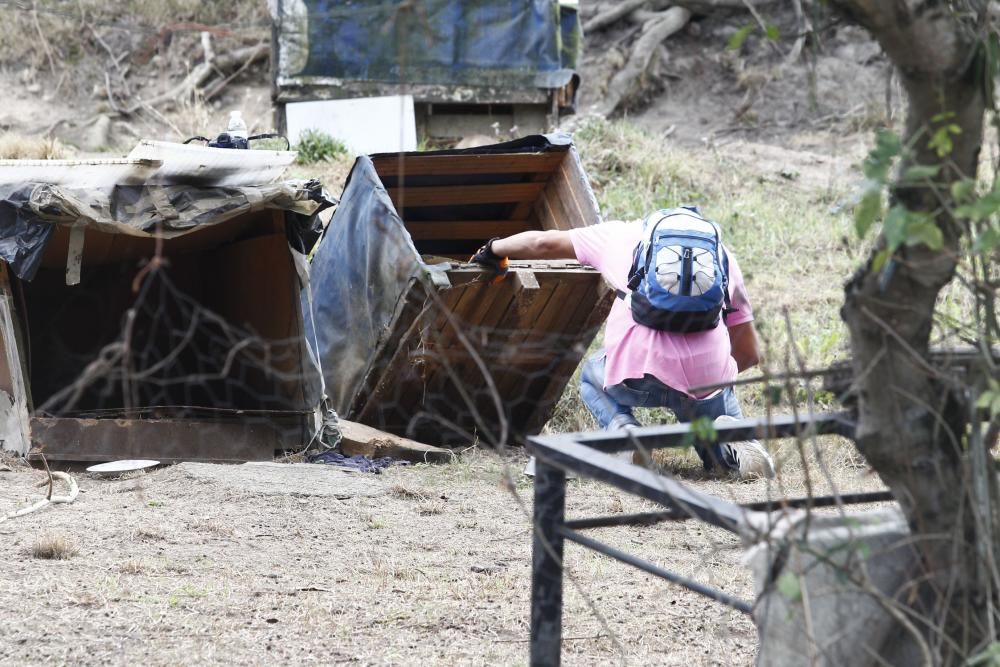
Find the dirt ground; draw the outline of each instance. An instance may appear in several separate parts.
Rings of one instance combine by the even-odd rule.
[[[453,465],[396,467],[380,475],[286,466],[261,482],[260,468],[178,465],[125,479],[97,478],[75,471],[82,492],[75,502],[0,523],[0,619],[0,665],[50,664],[125,665],[237,664],[518,665],[528,662],[531,486],[522,475],[525,454],[469,450]],[[745,19],[726,16],[698,22],[666,44],[655,93],[627,117],[669,146],[701,146],[720,165],[791,191],[808,192],[825,211],[852,182],[872,128],[886,117],[884,64],[862,33],[842,27],[831,36],[815,62],[816,89],[809,95],[811,71],[803,62],[789,67],[751,38],[741,53],[728,53],[721,47]],[[755,660],[756,630],[748,617],[573,545],[568,545],[563,657],[569,665],[749,665]],[[0,112],[0,131],[78,140],[82,151],[128,151],[138,138],[170,139],[213,133],[230,108],[242,108],[253,132],[271,127],[267,68],[253,69],[216,100],[164,112],[167,124],[148,114],[113,121],[108,132],[92,132],[107,115],[103,54],[94,72],[66,66],[81,85],[52,86],[53,73],[0,57],[0,86],[9,93]],[[595,530],[593,537],[746,599],[752,598],[752,583],[736,536],[694,521],[646,527]],[[802,469],[792,448],[777,452],[783,470],[777,482],[734,483],[702,478],[693,453],[668,459],[666,466],[703,491],[740,502],[805,493]],[[657,509],[591,481],[570,482],[567,514],[576,517]],[[815,475],[813,493],[872,490],[879,485],[843,442],[825,438],[819,444],[836,459],[832,481]],[[610,51],[629,27],[588,43],[580,108],[581,117],[600,94]],[[0,516],[28,504],[45,473],[17,466],[0,474]],[[182,48],[173,48],[176,63],[136,65],[128,78],[137,91],[163,91],[186,74]],[[759,275],[754,286],[776,314],[792,298],[780,276]],[[840,274],[829,285],[789,304],[824,299],[823,307],[835,313]],[[63,560],[36,558],[34,547],[61,537],[71,557]],[[347,174],[339,172],[328,180],[335,190]]]
[[[304,464],[255,474],[252,466],[176,465],[126,479],[108,479],[77,472],[81,493],[74,504],[53,506],[0,524],[0,558],[8,564],[0,581],[0,664],[176,665],[183,664],[336,664],[525,665],[528,655],[530,571],[530,482],[519,474],[525,458],[472,450],[452,465],[395,467],[378,476]],[[569,544],[564,624],[565,664],[736,665],[753,662],[757,635],[747,616]],[[648,527],[592,530],[594,537],[736,595],[752,598],[752,585],[735,536],[693,521]],[[567,515],[577,517],[654,509],[648,505],[590,481],[570,481]],[[0,515],[24,505],[45,472],[18,467],[0,474]],[[757,500],[777,490],[762,480],[746,484],[702,479],[699,489],[737,500]],[[61,536],[75,554],[63,561],[32,556],[38,542]],[[841,492],[871,488],[872,480],[861,468],[836,480]],[[696,479],[695,457],[692,453],[673,462]]]

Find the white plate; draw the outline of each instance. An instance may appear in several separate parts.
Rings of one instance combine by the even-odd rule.
[[[90,472],[107,475],[116,474],[149,468],[157,465],[161,462],[154,460],[120,460],[90,466],[86,470]]]

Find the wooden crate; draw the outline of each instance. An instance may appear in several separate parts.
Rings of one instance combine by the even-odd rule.
[[[209,374],[172,368],[171,354],[181,355],[183,343],[164,349],[162,359],[148,352],[146,362],[163,366],[154,380],[176,387],[169,402],[148,403],[140,389],[138,351],[127,358],[132,370],[129,395],[112,393],[101,378],[111,370],[93,372],[93,364],[106,348],[124,336],[121,327],[130,312],[140,322],[143,307],[172,313],[179,297],[163,297],[167,290],[153,289],[141,299],[134,294],[141,260],[156,254],[158,240],[86,227],[80,259],[83,279],[79,285],[67,285],[65,277],[70,248],[70,229],[62,224],[55,229],[33,282],[21,282],[0,262],[0,402],[6,402],[4,447],[25,454],[34,446],[49,460],[89,462],[148,457],[165,462],[191,460],[221,461],[272,460],[275,450],[300,449],[312,439],[314,407],[306,385],[310,375],[298,298],[299,281],[287,242],[286,221],[281,211],[252,212],[160,242],[165,264],[161,271],[184,296],[212,313],[193,321],[173,320],[175,329],[162,335],[197,341],[207,322],[224,321],[249,342],[252,334],[257,350],[266,350],[266,366],[248,358],[235,347],[203,360]],[[56,402],[58,409],[47,404],[68,385],[79,382],[79,398]],[[124,278],[93,283],[90,279],[110,269],[119,270]],[[139,333],[127,339],[139,349]],[[68,357],[77,365],[61,368]],[[94,385],[81,379],[93,374]]]
[[[411,281],[405,290],[348,405],[339,407],[351,419],[433,443],[469,443],[475,437],[489,444],[518,442],[542,429],[606,316],[614,294],[595,270],[570,261],[513,262],[507,279],[497,284],[484,283],[482,270],[466,261],[486,240],[527,230],[566,230],[598,223],[601,215],[573,145],[563,145],[536,152],[504,152],[487,146],[486,152],[458,154],[400,154],[372,156],[374,168],[419,255],[430,268],[429,279]]]

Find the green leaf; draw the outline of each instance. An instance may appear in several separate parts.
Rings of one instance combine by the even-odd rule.
[[[716,438],[716,432],[713,420],[707,417],[700,417],[693,420],[690,425],[691,431],[698,442],[713,442]]]
[[[969,667],[977,667],[981,666],[994,667],[1000,666],[1000,641],[994,641],[981,652],[969,658],[965,664]]]
[[[780,37],[780,30],[777,25],[771,24],[767,24],[765,33],[767,38],[772,41],[777,41]]]
[[[796,602],[802,599],[802,594],[800,582],[798,577],[791,573],[784,573],[778,577],[777,584],[777,589],[780,594],[789,601]]]
[[[943,246],[943,235],[941,230],[934,221],[929,219],[912,219],[906,227],[905,232],[905,241],[906,245],[911,246],[922,244],[933,250],[940,250]]]
[[[736,51],[740,50],[749,36],[756,29],[756,24],[752,23],[748,23],[736,31],[730,38],[727,44],[727,49],[730,50]]]
[[[962,133],[961,127],[953,123],[940,126],[933,134],[927,146],[936,151],[939,157],[944,158],[952,152],[953,146],[952,135],[957,135]]]
[[[859,238],[864,238],[870,228],[881,215],[882,211],[882,196],[880,190],[876,188],[870,188],[865,193],[854,210],[855,226],[856,231]]]
[[[780,404],[783,390],[780,385],[767,385],[764,390],[764,396],[769,405],[776,406]]]
[[[984,230],[977,236],[972,250],[977,253],[990,253],[1000,245],[1000,229],[996,225],[992,225]]]
[[[969,204],[958,207],[954,213],[961,218],[967,218],[977,221],[985,220],[1000,211],[1000,187],[994,186],[994,189],[977,200]]]
[[[888,248],[883,248],[875,256],[872,261],[871,269],[873,273],[878,273],[886,263],[891,254]]]
[[[940,165],[914,165],[905,170],[901,178],[902,181],[907,182],[921,181],[933,178],[937,176],[940,170]]]
[[[876,135],[876,144],[869,153],[863,164],[864,175],[869,179],[880,184],[885,184],[888,180],[889,173],[894,159],[902,153],[902,145],[899,138],[895,133],[885,130],[879,130]]]
[[[976,401],[975,406],[976,408],[985,409],[991,406],[994,397],[994,393],[989,391],[981,393]]]
[[[969,201],[975,193],[975,181],[971,179],[962,179],[952,183],[950,188],[952,197],[956,202],[964,203]]]
[[[953,143],[945,128],[941,128],[935,132],[928,144],[928,148],[932,149],[937,153],[939,157],[945,157],[951,153],[953,148]]]
[[[887,242],[890,252],[894,251],[906,241],[907,235],[906,229],[910,218],[910,212],[904,207],[898,205],[892,207],[887,213],[883,222],[882,232]]]

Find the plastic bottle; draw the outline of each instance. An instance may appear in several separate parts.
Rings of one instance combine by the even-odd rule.
[[[241,110],[234,110],[230,112],[230,116],[227,127],[227,133],[233,138],[234,142],[238,140],[246,141],[248,136],[248,129],[246,124],[242,117]]]

